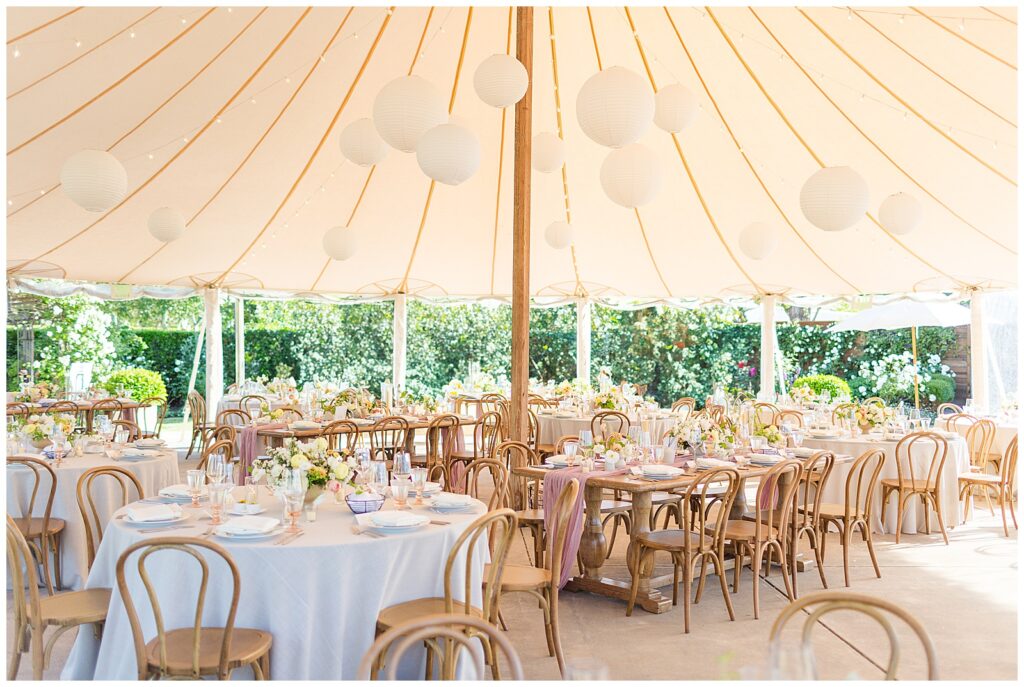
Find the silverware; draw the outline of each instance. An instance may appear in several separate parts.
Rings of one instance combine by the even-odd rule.
[[[451,524],[451,522],[449,521],[437,520],[429,520],[430,524],[443,526]]]
[[[205,537],[209,537],[213,535],[215,528],[211,525],[205,532],[198,536],[205,538]]]
[[[143,529],[138,530],[138,532],[143,533],[152,533],[159,532],[182,529],[187,529],[195,527],[195,525],[174,525],[172,526],[155,528]]]
[[[301,531],[299,532],[294,534],[291,538],[287,540],[284,544],[289,544],[305,535],[305,531]]]
[[[288,543],[292,540],[304,533],[300,531],[296,532],[288,533],[283,537],[274,543],[274,545],[283,545]]]
[[[368,536],[372,538],[384,538],[381,534],[367,530],[363,530],[357,525],[353,525],[352,530],[353,534],[359,535],[363,535]]]

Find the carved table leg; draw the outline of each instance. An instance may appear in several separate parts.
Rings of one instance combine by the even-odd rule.
[[[602,488],[587,484],[584,495],[585,500],[584,527],[579,549],[584,568],[584,577],[591,579],[601,579],[601,568],[606,558],[606,540],[601,516]]]

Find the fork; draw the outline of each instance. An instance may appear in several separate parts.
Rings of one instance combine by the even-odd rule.
[[[383,538],[383,535],[367,530],[360,529],[359,525],[353,525],[352,530],[353,534],[360,535],[364,535],[368,536],[372,538]]]

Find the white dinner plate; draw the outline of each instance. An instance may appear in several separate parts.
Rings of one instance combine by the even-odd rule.
[[[232,515],[257,515],[266,512],[266,508],[256,504],[254,509],[250,503],[249,509],[243,510],[237,510],[238,507],[246,504],[240,504],[236,503],[234,507],[228,512]]]
[[[179,523],[189,519],[189,513],[183,513],[179,517],[163,520],[133,521],[126,516],[120,520],[128,525],[142,527],[144,526],[157,527]]]
[[[246,534],[232,533],[224,531],[219,527],[214,530],[214,535],[220,538],[230,541],[258,541],[268,539],[276,536],[285,530],[284,526],[279,526],[266,533],[256,533]]]
[[[149,439],[141,439],[134,442],[133,445],[138,448],[149,449],[161,447],[166,445],[166,440],[151,438]]]

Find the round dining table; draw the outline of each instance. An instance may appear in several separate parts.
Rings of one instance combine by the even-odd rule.
[[[579,436],[580,430],[590,430],[594,414],[588,414],[580,417],[574,412],[549,410],[537,412],[538,428],[538,443],[547,444],[555,444],[561,436]],[[650,420],[651,441],[659,445],[663,434],[676,425],[681,417],[677,415],[665,412]],[[631,426],[641,426],[641,421],[637,419],[631,419]]]
[[[279,680],[356,680],[359,663],[374,640],[377,613],[392,605],[420,598],[444,596],[444,572],[448,554],[463,531],[487,509],[477,500],[467,512],[438,514],[424,506],[410,505],[411,510],[437,520],[411,532],[373,536],[352,530],[357,520],[344,502],[336,503],[332,498],[319,504],[315,522],[300,521],[302,536],[289,540],[284,533],[257,541],[225,540],[214,534],[207,539],[225,547],[240,572],[241,586],[235,626],[263,630],[272,633],[271,678]],[[161,532],[142,532],[147,528],[116,519],[109,523],[86,586],[114,588],[101,641],[91,632],[80,631],[61,675],[62,680],[135,680],[138,675],[131,629],[116,583],[116,563],[122,551],[135,542],[162,537]],[[192,626],[200,575],[197,562],[178,551],[159,551],[146,564],[168,629]],[[201,552],[211,567],[203,624],[222,626],[230,605],[230,578],[225,564],[209,551]],[[157,634],[151,608],[137,570],[136,553],[126,565],[127,581],[147,642]],[[204,537],[211,528],[206,513],[186,505],[183,510],[190,516],[183,527],[163,530],[167,536]],[[400,679],[422,679],[424,654],[409,653],[399,667]],[[282,503],[260,486],[258,503],[266,509],[263,516],[282,517]],[[472,579],[481,581],[488,554],[486,544],[477,544],[471,561]],[[453,591],[465,588],[465,548],[452,572]],[[250,668],[235,670],[236,679],[253,679]],[[474,587],[471,602],[479,606],[483,594]],[[394,508],[389,498],[383,509]]]
[[[61,535],[62,586],[66,589],[77,590],[83,588],[87,574],[88,560],[85,525],[76,497],[77,484],[83,473],[92,468],[102,466],[117,466],[128,470],[139,480],[145,496],[154,496],[160,489],[180,482],[177,453],[174,449],[153,450],[156,455],[151,457],[113,460],[102,453],[74,456],[64,459],[59,467],[51,460],[46,461],[56,472],[56,487],[51,516],[65,521],[65,527]],[[34,479],[32,470],[20,465],[14,464],[7,467],[6,475],[7,513],[15,518],[27,516]],[[92,488],[93,500],[101,522],[107,522],[121,505],[122,492],[113,479],[103,478],[94,482]],[[40,492],[36,497],[32,517],[44,516],[49,479],[45,475],[40,478]],[[45,459],[42,454],[25,454],[31,457]],[[129,489],[129,498],[134,498],[134,491]]]
[[[869,450],[882,449],[886,455],[873,498],[872,530],[878,533],[895,533],[897,520],[897,500],[895,494],[890,495],[884,523],[881,517],[881,481],[885,479],[897,479],[896,448],[898,440],[883,439],[880,435],[857,435],[850,437],[807,437],[802,444],[809,448],[831,451],[838,455],[847,454],[857,458]],[[944,523],[949,528],[964,522],[963,507],[958,500],[958,475],[969,471],[970,459],[966,441],[956,433],[941,432],[947,447],[947,454],[939,480],[939,493]],[[837,462],[823,492],[823,502],[841,504],[845,502],[846,481],[854,461]],[[916,496],[905,509],[902,533],[916,533],[926,531],[923,506]],[[928,461],[932,453],[930,445],[921,445],[920,441],[911,452],[916,475],[926,474]],[[939,532],[937,515],[930,508],[932,532]],[[905,477],[909,479],[908,471],[904,469]]]

